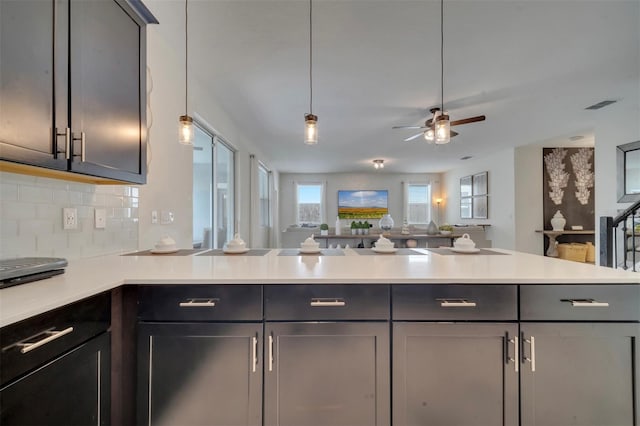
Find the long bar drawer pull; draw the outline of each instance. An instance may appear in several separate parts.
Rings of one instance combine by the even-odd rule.
[[[508,361],[514,363],[514,369],[516,373],[519,372],[519,340],[517,336],[512,337],[514,338],[508,338],[508,342],[513,344],[514,346],[514,357],[508,357]]]
[[[194,298],[192,299],[187,299],[187,301],[178,303],[180,307],[215,307],[217,302],[220,300],[216,298]]]
[[[471,302],[465,299],[435,299],[439,301],[440,301],[440,306],[445,308],[454,307],[476,307],[476,302]]]
[[[529,344],[530,346],[530,357],[525,357],[523,361],[530,362],[531,366],[531,371],[534,372],[536,371],[536,364],[535,343],[535,338],[536,337],[532,336],[528,339],[524,339],[524,342]]]
[[[344,299],[336,298],[315,298],[310,301],[310,306],[315,307],[339,307],[346,306],[346,302]]]
[[[600,302],[593,299],[564,299],[566,300],[562,300],[562,301],[571,303],[572,307],[609,307],[609,303],[607,302]]]
[[[60,331],[48,330],[42,333],[49,336],[33,343],[17,343],[16,346],[21,346],[21,353],[25,354],[33,350],[74,331],[74,327],[69,327],[65,329]]]
[[[257,362],[258,364],[257,351],[257,343],[258,343],[257,339],[254,335],[252,338],[252,372],[256,373]]]
[[[269,362],[268,371],[273,371],[273,363],[274,359],[273,348],[273,336],[271,333],[268,337],[268,354]]]

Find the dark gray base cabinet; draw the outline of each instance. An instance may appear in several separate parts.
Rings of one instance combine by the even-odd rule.
[[[640,420],[640,348],[638,344],[640,337],[640,324],[575,323],[571,324],[549,323],[523,324],[521,328],[523,339],[523,362],[521,372],[521,394],[522,426],[562,426],[571,425],[594,426],[629,426],[638,425]]]
[[[262,324],[250,323],[140,323],[139,328],[139,338],[137,424],[142,425],[161,425],[258,426],[262,424]]]
[[[395,322],[393,328],[393,426],[437,425],[441,426],[518,425],[518,370],[515,341],[518,331],[518,324],[440,323],[415,323]]]
[[[312,322],[272,323],[265,324],[266,346],[265,351],[264,424],[270,426],[386,426],[390,424],[389,323]]]
[[[19,425],[57,425],[61,426],[110,425],[110,333],[105,333],[58,357],[46,364],[0,389],[0,424],[4,426]]]

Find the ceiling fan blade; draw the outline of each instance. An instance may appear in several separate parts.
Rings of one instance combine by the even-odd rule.
[[[452,130],[450,130],[450,137],[454,137],[458,135],[459,133],[456,132]]]
[[[483,115],[479,116],[477,116],[458,120],[452,121],[450,122],[450,126],[453,126],[466,124],[476,122],[483,121],[487,118]]]
[[[421,126],[393,126],[392,129],[424,129],[427,127]]]
[[[405,139],[404,140],[405,142],[413,140],[423,135],[425,133],[423,132],[417,134],[412,136]]]

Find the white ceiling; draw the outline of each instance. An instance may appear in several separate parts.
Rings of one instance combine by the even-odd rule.
[[[269,166],[282,172],[326,172],[371,171],[373,158],[385,159],[385,172],[441,172],[463,165],[462,156],[482,157],[509,147],[552,141],[569,145],[569,136],[584,135],[590,141],[600,112],[584,110],[588,106],[607,99],[619,101],[608,108],[640,109],[640,1],[593,0],[445,0],[444,31],[444,105],[453,120],[484,114],[486,121],[453,128],[460,134],[447,145],[429,145],[421,138],[405,143],[403,139],[416,133],[412,130],[391,130],[393,125],[421,125],[429,115],[429,108],[440,104],[440,1],[428,0],[313,0],[313,111],[319,118],[319,145],[307,147],[303,142],[304,114],[309,112],[309,2],[302,0],[189,0],[189,69],[210,86],[210,92],[269,158]]]

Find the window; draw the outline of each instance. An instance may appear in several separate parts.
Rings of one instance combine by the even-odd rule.
[[[428,224],[431,220],[431,191],[430,184],[424,183],[406,183],[405,202],[405,211],[406,219],[408,224]]]
[[[324,184],[320,183],[307,183],[303,184],[296,184],[296,212],[297,224],[300,226],[315,226],[323,223],[324,217]]]
[[[259,195],[259,218],[260,226],[265,227],[270,227],[270,206],[269,183],[269,171],[261,164],[259,164],[258,169],[258,181]]]

